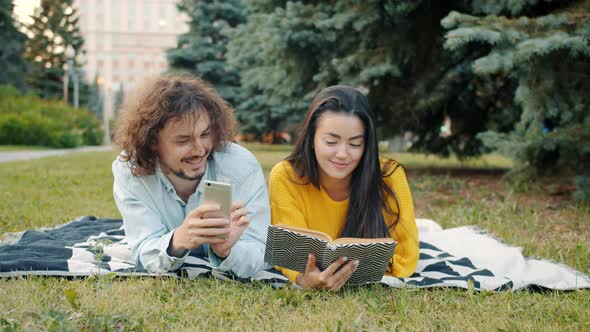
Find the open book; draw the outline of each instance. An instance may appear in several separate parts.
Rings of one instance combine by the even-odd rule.
[[[285,225],[271,225],[268,229],[268,234],[265,255],[265,261],[271,264],[301,272],[305,271],[309,253],[313,253],[317,259],[317,265],[322,272],[333,262],[339,258],[345,256],[350,260],[359,260],[359,264],[356,270],[346,284],[360,284],[381,281],[397,244],[392,238],[367,239],[363,238],[340,238],[334,241],[326,234],[322,232]]]

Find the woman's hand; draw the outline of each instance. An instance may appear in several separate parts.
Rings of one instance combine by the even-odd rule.
[[[296,283],[303,288],[313,288],[326,289],[336,291],[340,289],[348,280],[352,275],[358,266],[359,262],[358,260],[350,261],[345,257],[341,257],[335,261],[323,271],[320,271],[316,263],[316,256],[310,253],[306,267],[305,272],[300,274],[297,278]]]

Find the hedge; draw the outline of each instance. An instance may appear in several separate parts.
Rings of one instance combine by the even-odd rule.
[[[12,86],[0,85],[0,144],[21,145],[34,145],[61,148],[70,148],[85,145],[98,145],[102,144],[104,133],[99,120],[91,112],[84,108],[75,108],[56,100],[45,100],[31,94],[23,95]]]

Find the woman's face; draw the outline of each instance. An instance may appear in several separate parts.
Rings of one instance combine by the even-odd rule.
[[[365,147],[365,128],[360,118],[356,115],[327,111],[321,115],[317,121],[316,131],[314,138],[314,149],[316,158],[318,162],[320,178],[324,177],[327,180],[349,180],[363,155]]]

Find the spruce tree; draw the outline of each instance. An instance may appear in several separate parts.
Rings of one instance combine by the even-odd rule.
[[[547,171],[577,174],[582,177],[590,177],[590,85],[590,1],[571,1],[564,4],[548,6],[541,1],[509,1],[504,8],[490,1],[473,1],[483,6],[478,11],[484,14],[504,13],[511,16],[499,16],[491,15],[480,17],[454,12],[449,14],[442,23],[449,31],[446,35],[445,47],[458,55],[471,47],[484,45],[488,51],[471,63],[472,72],[483,78],[501,75],[509,77],[515,84],[513,104],[521,110],[517,125],[508,133],[500,133],[492,128],[479,136],[487,146],[499,150],[518,162],[514,174],[525,175],[519,178],[524,180]],[[538,15],[533,17],[519,16],[524,13],[534,13]]]
[[[180,11],[185,13],[190,17],[189,28],[188,32],[179,36],[176,47],[167,51],[168,62],[173,72],[185,72],[195,74],[199,76],[216,87],[222,97],[234,104],[239,100],[239,87],[240,81],[238,72],[227,65],[225,57],[227,38],[222,31],[227,27],[233,27],[243,22],[244,18],[241,5],[239,0],[231,0],[227,1],[213,0],[198,1],[194,0],[181,0],[177,6]]]
[[[230,30],[227,60],[240,71],[244,97],[237,110],[245,128],[254,132],[280,130],[301,119],[312,97],[324,87],[335,84],[348,84],[364,90],[377,117],[382,138],[409,130],[415,134],[414,150],[464,156],[502,148],[519,161],[518,169],[533,173],[546,168],[588,176],[589,143],[588,61],[590,1],[586,0],[557,1],[547,0],[477,0],[458,2],[394,0],[370,0],[361,2],[350,0],[304,1],[252,0],[248,4],[247,22]],[[442,135],[440,128],[450,118],[451,135]]]
[[[228,46],[228,62],[239,68],[246,101],[238,111],[251,127],[259,130],[280,129],[300,120],[314,95],[329,85],[345,84],[361,88],[367,93],[372,108],[376,114],[383,138],[409,131],[416,135],[415,149],[446,154],[453,152],[463,155],[480,154],[481,142],[474,137],[490,124],[503,129],[508,126],[510,117],[497,117],[495,100],[507,98],[509,87],[500,80],[480,78],[470,72],[470,61],[486,50],[472,50],[457,58],[443,49],[443,30],[439,22],[453,9],[464,9],[463,5],[454,3],[410,0],[382,1],[373,0],[360,2],[351,0],[329,1],[283,1],[260,0],[250,2],[248,21],[231,31],[231,41]],[[453,135],[441,136],[440,128],[448,116],[453,122]],[[473,92],[486,90],[478,96]]]
[[[67,60],[65,52],[67,46],[71,44],[77,56],[81,51],[83,40],[78,25],[77,11],[73,6],[73,0],[41,0],[40,7],[35,10],[34,21],[26,28],[32,37],[27,41],[25,56],[32,66],[27,78],[27,83],[41,98],[62,98],[63,92],[64,65]],[[76,68],[80,65],[75,63]]]
[[[22,58],[26,36],[15,28],[15,22],[13,19],[13,5],[12,0],[0,0],[0,84],[9,84],[14,86],[21,90],[25,90],[24,78],[24,74],[26,70],[26,64]]]

